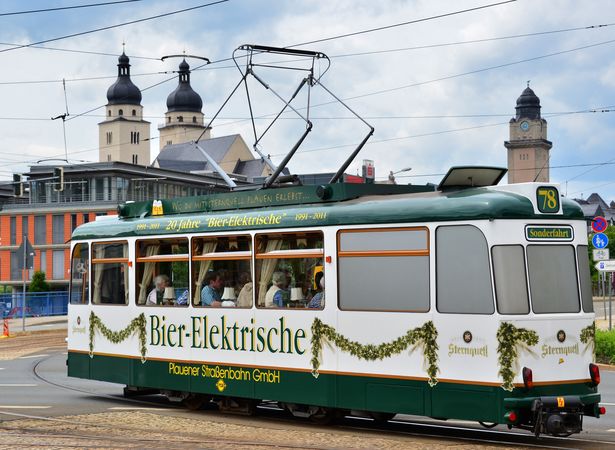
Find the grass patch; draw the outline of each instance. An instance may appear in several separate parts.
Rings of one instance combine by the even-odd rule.
[[[596,361],[600,363],[609,364],[615,364],[615,329],[608,331],[596,329],[595,336],[595,345]]]

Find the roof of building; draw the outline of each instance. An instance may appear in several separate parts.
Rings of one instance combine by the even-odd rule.
[[[202,100],[199,94],[192,89],[190,82],[190,65],[184,60],[179,64],[178,78],[179,82],[177,87],[167,98],[167,104],[168,112],[180,111],[201,112],[203,104]]]
[[[518,98],[516,104],[516,119],[524,118],[533,119],[541,119],[540,112],[541,107],[540,104],[540,99],[529,86],[529,82],[528,85],[521,94]]]
[[[140,105],[142,97],[141,92],[137,86],[133,84],[130,78],[130,68],[129,59],[123,52],[118,59],[118,79],[107,89],[107,95],[108,105],[127,104]]]
[[[598,204],[603,208],[601,209],[605,210],[609,208],[609,206],[602,198],[598,193],[592,193],[591,195],[587,197],[586,201],[590,204]]]
[[[196,147],[193,143],[189,142],[187,143],[173,144],[165,146],[161,151],[156,159],[160,168],[172,170],[195,171],[210,171],[214,170],[200,151]],[[218,163],[222,162],[224,157],[239,135],[235,134],[233,135],[223,136],[199,141],[199,146],[205,150],[209,156]]]

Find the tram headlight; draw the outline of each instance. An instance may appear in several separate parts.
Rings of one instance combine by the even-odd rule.
[[[533,387],[533,373],[531,369],[526,367],[524,367],[522,371],[523,380],[525,388],[528,389],[532,389]]]
[[[592,382],[596,386],[600,384],[600,373],[599,366],[595,364],[591,363],[589,365],[589,371]]]

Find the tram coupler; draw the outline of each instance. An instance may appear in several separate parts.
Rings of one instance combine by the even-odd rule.
[[[567,436],[581,431],[584,405],[578,396],[566,396],[564,397],[542,397],[535,399],[532,403],[531,409],[533,416],[534,428],[533,430],[536,437],[543,433],[555,436]]]

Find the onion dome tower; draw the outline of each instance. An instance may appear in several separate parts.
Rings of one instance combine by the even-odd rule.
[[[130,65],[128,56],[123,52],[118,59],[118,76],[116,80],[107,90],[107,100],[105,120],[99,123],[99,161],[120,161],[135,164],[150,165],[150,122],[143,120],[143,108],[141,104],[142,97],[140,89],[130,79]]]
[[[178,77],[178,85],[174,91],[170,93],[167,99],[167,111],[165,114],[165,123],[159,126],[160,138],[160,151],[164,147],[168,145],[183,143],[197,140],[204,130],[206,132],[201,139],[208,139],[210,136],[210,129],[206,129],[204,125],[204,117],[202,111],[203,102],[199,94],[194,91],[190,83],[190,67],[185,59],[179,64]]]
[[[503,142],[508,151],[508,183],[537,182],[549,182],[549,154],[552,144],[547,138],[547,121],[541,117],[541,111],[540,99],[529,86],[529,80],[527,86],[516,101],[516,116],[509,121],[509,132],[510,140]]]

